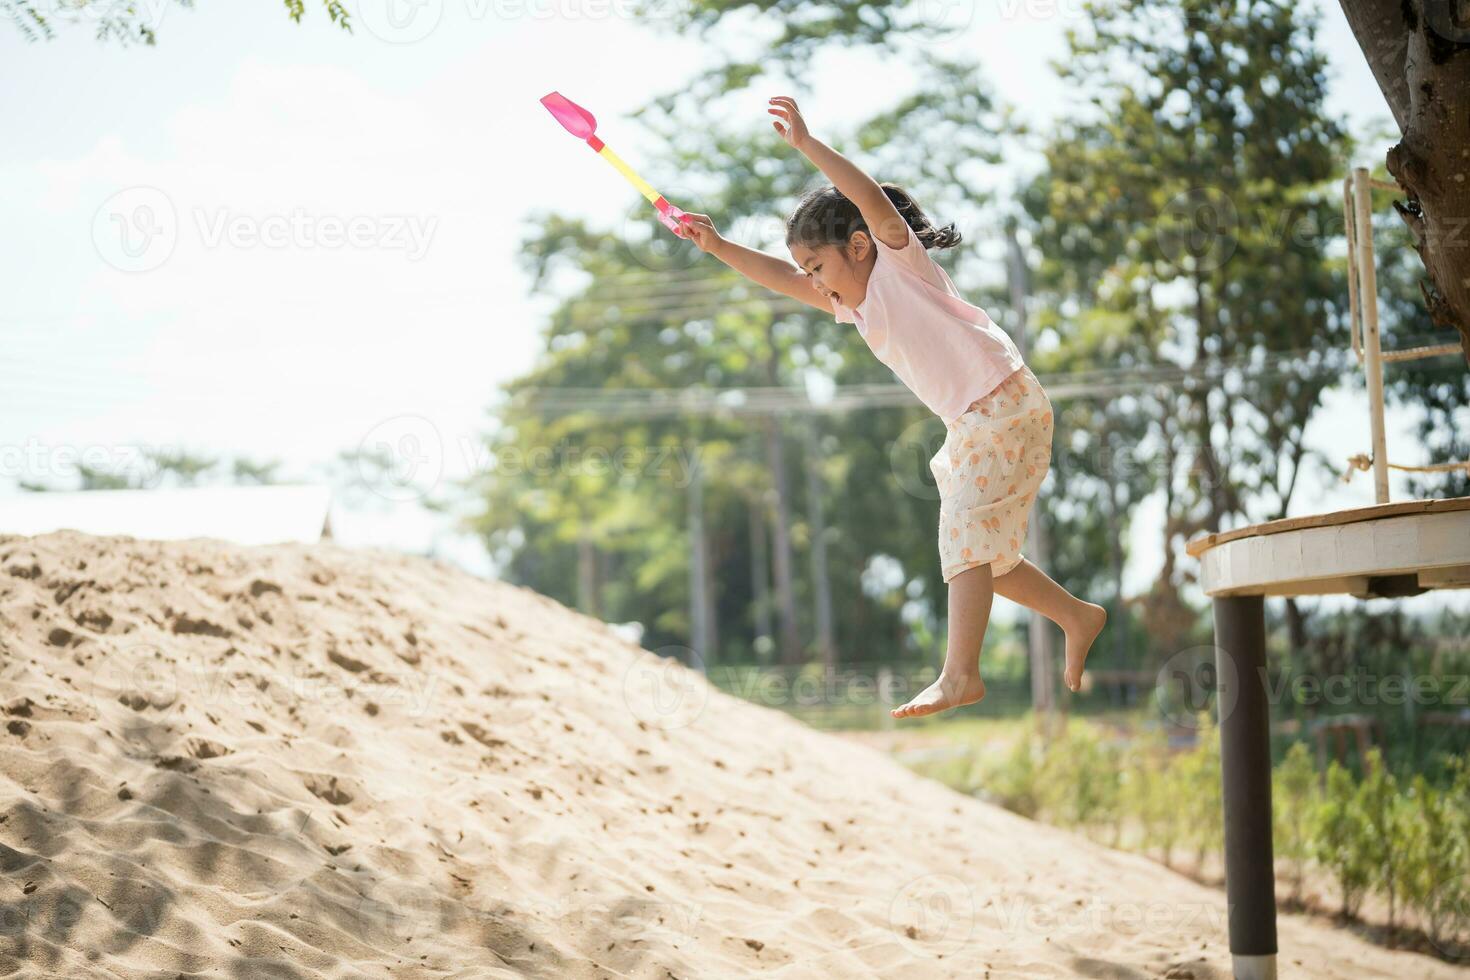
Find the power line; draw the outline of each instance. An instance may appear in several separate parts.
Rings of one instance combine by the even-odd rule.
[[[599,309],[624,305],[630,307],[628,315],[633,318],[653,314],[674,318],[692,319],[705,317],[735,309],[781,310],[791,306],[803,311],[817,309],[783,294],[773,291],[769,297],[732,298],[725,302],[711,302],[705,305],[691,305],[688,297],[672,297],[673,303],[655,304],[642,301],[626,301],[622,304],[590,300],[570,300],[566,305],[572,308],[593,306]]]
[[[805,413],[836,413],[868,408],[911,407],[919,402],[903,384],[875,383],[837,386],[828,397],[814,398],[805,389],[788,386],[712,389],[688,388],[638,389],[568,388],[557,387],[521,388],[511,393],[510,404],[546,415],[560,415],[584,412],[607,416],[648,418],[681,415],[756,415],[776,412]],[[1077,375],[1045,375],[1038,377],[1053,400],[1128,394],[1162,388],[1186,391],[1186,382],[1219,380],[1231,371],[1249,368],[1251,379],[1345,373],[1350,363],[1345,352],[1324,352],[1317,362],[1302,360],[1302,351],[1282,352],[1263,359],[1251,355],[1189,367],[1169,366],[1122,370],[1107,378],[1108,372],[1082,372]]]

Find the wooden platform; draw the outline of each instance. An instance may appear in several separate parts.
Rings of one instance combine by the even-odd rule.
[[[1287,596],[1342,593],[1362,598],[1411,596],[1431,589],[1470,588],[1470,497],[1399,502],[1286,519],[1205,535],[1188,542],[1186,551],[1201,561],[1201,582],[1205,593],[1213,597],[1236,595]]]
[[[1272,840],[1270,717],[1274,693],[1268,688],[1263,597],[1271,595],[1346,594],[1367,598],[1415,595],[1429,589],[1470,587],[1470,497],[1402,502],[1281,520],[1202,536],[1187,544],[1187,552],[1201,561],[1201,584],[1213,603],[1225,834],[1226,881],[1230,944],[1235,980],[1275,980],[1278,951]]]

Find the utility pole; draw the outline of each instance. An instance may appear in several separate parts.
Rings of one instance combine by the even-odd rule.
[[[1051,636],[1046,618],[1032,610],[1028,616],[1028,632],[1033,706],[1043,730],[1049,738],[1055,707],[1054,663]],[[1012,218],[1005,223],[1009,258],[1009,280],[1012,314],[1015,319],[1014,338],[1024,359],[1029,351],[1026,272],[1025,260],[1016,233],[1016,220]],[[1048,544],[1039,498],[1034,504],[1028,527],[1026,553],[1034,565],[1046,568]]]

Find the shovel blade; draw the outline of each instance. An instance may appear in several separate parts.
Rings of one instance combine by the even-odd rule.
[[[552,92],[540,99],[541,103],[568,132],[584,140],[594,135],[596,128],[596,118],[589,112],[556,92]]]

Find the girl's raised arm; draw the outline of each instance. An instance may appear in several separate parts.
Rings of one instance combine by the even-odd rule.
[[[879,184],[853,163],[809,133],[804,120],[793,99],[783,96],[770,99],[771,107],[768,111],[786,122],[785,127],[773,120],[773,127],[794,148],[801,152],[826,175],[840,192],[857,206],[872,234],[895,251],[907,246],[909,231],[907,224]]]
[[[834,312],[832,304],[813,284],[808,276],[792,262],[728,241],[721,236],[707,215],[688,213],[684,222],[684,235],[695,243],[701,250],[714,256],[747,278],[774,291],[784,294],[830,314]]]

